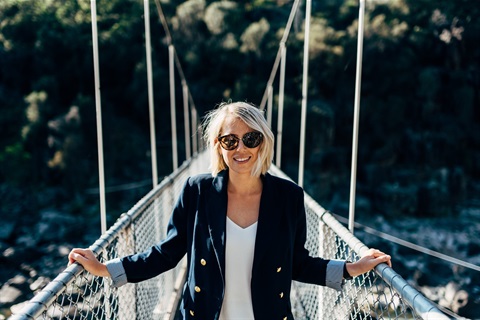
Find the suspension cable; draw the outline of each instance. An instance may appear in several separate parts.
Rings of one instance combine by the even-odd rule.
[[[358,135],[359,118],[361,87],[362,59],[363,53],[364,16],[365,12],[365,0],[359,0],[358,38],[357,41],[357,55],[356,76],[355,91],[354,114],[354,118],[352,144],[351,174],[350,191],[349,214],[349,222],[348,226],[349,230],[353,235],[354,231],[355,211],[356,178],[357,168]]]
[[[299,159],[298,182],[299,186],[303,187],[304,171],[304,160],[305,146],[306,124],[307,105],[308,85],[308,76],[309,54],[310,23],[311,11],[311,0],[306,0],[306,11],[305,15],[306,17],[305,21],[304,42],[303,71],[302,90],[301,117],[300,142]]]
[[[364,231],[367,233],[371,234],[389,241],[422,253],[432,256],[436,258],[441,259],[450,263],[462,266],[466,268],[471,269],[476,271],[480,271],[480,266],[475,265],[473,264],[447,255],[410,242],[380,231],[364,225],[357,222],[355,222],[355,227]],[[347,224],[349,220],[339,215],[330,212],[337,220],[343,223]]]
[[[152,179],[153,187],[156,187],[158,183],[157,160],[156,143],[156,135],[155,124],[154,109],[153,86],[152,66],[151,51],[151,42],[150,23],[150,19],[149,0],[144,0],[144,11],[145,33],[146,58],[147,68],[147,76],[148,98],[149,111],[150,131],[151,153]]]
[[[173,49],[173,58],[175,62],[175,66],[179,75],[183,90],[183,99],[188,98],[188,103],[184,100],[184,105],[190,106],[190,112],[192,115],[192,129],[193,149],[193,153],[197,152],[198,145],[197,142],[198,136],[193,139],[193,135],[198,133],[197,122],[196,124],[198,118],[197,109],[191,93],[181,64],[177,54],[177,50]],[[168,46],[174,48],[172,35],[168,26],[167,18],[166,18],[159,0],[155,0],[155,5],[157,8],[158,18],[163,27],[165,33]],[[185,128],[185,135],[190,139],[190,131]],[[187,160],[188,158],[188,151],[187,153]],[[187,121],[185,120],[185,126]]]
[[[277,147],[276,152],[276,167],[281,168],[282,141],[283,139],[283,122],[284,100],[285,74],[286,64],[286,47],[284,43],[281,43],[280,47],[281,49],[281,65],[280,70],[279,93],[278,107],[277,122],[277,138],[276,143]]]
[[[97,134],[98,161],[99,179],[100,201],[101,234],[103,234],[107,231],[106,218],[106,209],[105,186],[104,164],[103,149],[103,141],[102,118],[101,104],[100,83],[99,61],[98,42],[97,21],[96,2],[95,0],[91,0],[91,9],[92,31],[92,38],[94,70],[95,90],[96,112]]]
[[[301,0],[295,0],[292,6],[288,20],[282,37],[273,67],[261,102],[259,106],[259,110],[264,110],[267,101],[268,95],[268,88],[273,84],[280,62],[282,54],[282,44],[284,47],[288,39],[291,27],[293,23],[300,1]]]
[[[167,45],[173,45],[173,39],[164,13],[159,0],[155,0],[155,2],[159,19],[163,27],[164,31],[166,35]],[[183,83],[188,87],[188,84],[185,76],[178,56],[175,49],[174,54],[175,65],[181,81]],[[191,107],[191,112],[196,114],[196,108],[190,90],[188,90],[188,95],[189,103]]]

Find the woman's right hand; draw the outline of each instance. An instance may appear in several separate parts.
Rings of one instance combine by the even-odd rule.
[[[90,249],[85,249],[75,248],[71,250],[68,256],[69,261],[69,265],[75,262],[77,262],[83,266],[85,270],[96,276],[103,277],[109,277],[110,275],[105,264],[102,263],[98,260]]]

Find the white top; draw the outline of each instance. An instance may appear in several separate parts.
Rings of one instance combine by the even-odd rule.
[[[254,252],[255,241],[257,229],[257,222],[246,228],[240,227],[227,217],[226,230],[225,267],[225,294],[219,320],[254,320],[251,292],[251,280]]]

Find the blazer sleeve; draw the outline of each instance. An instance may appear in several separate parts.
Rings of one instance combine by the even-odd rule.
[[[296,196],[297,202],[296,210],[297,212],[297,226],[295,234],[294,247],[293,270],[292,276],[294,280],[326,286],[333,288],[340,291],[343,284],[343,271],[344,261],[323,259],[319,257],[311,257],[308,250],[305,247],[307,236],[307,226],[303,190],[299,188],[301,192]]]
[[[144,252],[124,257],[120,259],[126,275],[127,281],[135,283],[149,279],[175,267],[185,254],[187,250],[187,244],[188,214],[193,191],[188,178],[177,201],[168,224],[166,238],[158,244],[151,247]]]

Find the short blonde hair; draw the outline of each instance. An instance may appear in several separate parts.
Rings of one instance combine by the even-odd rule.
[[[218,141],[224,122],[227,117],[233,117],[241,120],[252,129],[263,134],[264,138],[259,150],[257,162],[254,166],[252,172],[252,176],[259,176],[266,173],[269,169],[273,159],[274,147],[274,136],[264,116],[263,112],[253,105],[245,102],[224,102],[212,111],[208,112],[203,123],[204,137],[207,147],[210,151],[211,157],[210,169],[213,176],[215,176],[222,170],[227,169],[227,165],[223,159],[220,150],[220,145]]]

